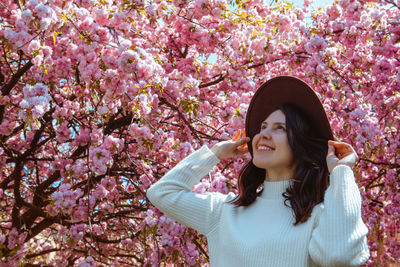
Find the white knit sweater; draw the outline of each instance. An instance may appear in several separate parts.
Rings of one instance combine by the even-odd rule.
[[[207,237],[211,267],[247,267],[286,266],[290,267],[301,266],[357,266],[365,263],[369,256],[369,251],[366,237],[368,230],[361,218],[361,198],[359,190],[355,182],[352,170],[347,166],[342,165],[335,167],[330,176],[330,185],[326,191],[324,202],[314,207],[311,217],[305,223],[295,226],[292,210],[284,205],[284,198],[282,194],[289,185],[290,180],[275,182],[264,182],[264,192],[250,206],[236,208],[231,204],[225,202],[234,198],[234,193],[224,194],[218,193],[198,194],[192,191],[192,187],[198,183],[220,160],[208,147],[204,146],[184,159],[172,169],[161,179],[147,190],[147,197],[156,207],[170,217],[183,224],[196,230]]]

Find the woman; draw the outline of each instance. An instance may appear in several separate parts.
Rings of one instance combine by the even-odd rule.
[[[216,144],[210,149],[204,146],[183,160],[147,191],[148,198],[154,205],[173,219],[207,236],[211,267],[260,266],[358,266],[366,262],[369,257],[366,235],[368,231],[361,217],[361,199],[359,190],[355,182],[351,167],[355,165],[358,158],[354,150],[349,144],[332,140],[333,136],[328,119],[321,103],[311,88],[301,80],[288,76],[281,76],[272,79],[263,84],[254,95],[248,109],[246,120],[246,133],[250,136],[234,141],[224,141]],[[238,181],[239,195],[215,193],[204,195],[191,192],[192,187],[200,181],[221,159],[243,155],[250,152],[253,159],[242,169]],[[242,145],[249,143],[248,148]]]

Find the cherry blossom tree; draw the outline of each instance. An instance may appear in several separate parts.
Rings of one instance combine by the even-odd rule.
[[[254,91],[267,79],[281,74],[294,75],[312,84],[323,102],[336,136],[354,146],[360,157],[354,172],[363,198],[363,217],[369,228],[370,266],[381,266],[400,263],[400,196],[399,192],[400,158],[400,1],[336,0],[332,5],[313,11],[306,7],[297,8],[284,1],[247,0],[243,1],[208,0],[135,0],[28,0],[24,1],[2,0],[0,6],[0,250],[1,266],[155,266],[171,264],[199,266],[208,264],[207,243],[205,237],[165,216],[146,200],[146,189],[183,158],[200,147],[230,138],[243,127],[247,108]],[[236,191],[238,171],[246,158],[223,161],[193,189],[198,193]]]

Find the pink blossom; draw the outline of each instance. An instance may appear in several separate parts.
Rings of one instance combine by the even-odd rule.
[[[107,171],[107,167],[112,165],[113,160],[110,151],[101,146],[102,147],[91,147],[89,151],[89,158],[91,162],[90,167],[90,169],[96,173],[101,174],[105,174]]]
[[[70,236],[75,239],[78,240],[82,239],[86,232],[86,230],[87,226],[84,224],[74,224],[76,225],[72,225],[70,229]]]
[[[104,147],[110,151],[112,151],[116,153],[122,151],[124,144],[123,145],[123,140],[112,136],[106,136],[104,142]]]
[[[85,145],[89,142],[90,138],[90,129],[82,127],[82,128],[79,129],[79,133],[74,140],[74,141],[77,145],[81,145],[81,146]]]
[[[101,226],[97,224],[93,225],[92,226],[92,231],[98,236],[104,233],[104,232]]]
[[[305,7],[309,7],[311,5],[316,1],[314,0],[304,0],[304,5]]]
[[[28,46],[28,51],[33,52],[34,50],[38,50],[40,47],[40,42],[37,40],[33,40],[33,42],[32,40]]]
[[[109,178],[105,178],[101,180],[101,184],[108,190],[110,191],[114,189],[114,187],[116,184],[116,183],[115,179],[111,178],[107,177]]]
[[[0,167],[0,176],[5,189],[0,191],[1,216],[8,219],[15,209],[26,224],[16,227],[17,220],[0,220],[1,242],[14,250],[7,255],[3,253],[1,266],[16,266],[20,263],[42,265],[67,266],[69,256],[77,260],[72,264],[86,266],[98,261],[100,265],[113,265],[126,260],[132,265],[158,266],[168,264],[207,265],[208,261],[192,240],[206,248],[206,238],[169,218],[151,205],[145,195],[147,188],[183,158],[204,145],[211,147],[220,140],[230,139],[244,125],[247,108],[256,89],[267,79],[280,75],[294,75],[312,85],[323,103],[336,136],[354,147],[360,158],[354,173],[363,201],[363,218],[369,229],[368,244],[372,253],[367,266],[399,264],[396,218],[400,215],[397,176],[400,118],[399,90],[400,78],[399,48],[400,26],[396,18],[400,17],[399,9],[384,1],[365,1],[341,0],[315,11],[312,17],[308,12],[314,1],[304,1],[305,8],[287,8],[260,0],[249,0],[246,4],[235,6],[234,10],[222,0],[132,1],[128,4],[121,1],[28,0],[24,1],[2,0],[0,34],[3,50],[0,69],[4,82],[0,99]],[[247,154],[218,165],[192,189],[196,194],[237,193],[236,184],[239,170],[251,157]],[[43,216],[31,208],[36,207],[54,219],[54,223],[25,242],[26,235],[43,222]],[[21,168],[20,192],[25,204],[18,206],[13,191],[17,168]],[[28,254],[37,254],[47,247],[63,249],[39,257],[27,258]],[[119,256],[135,253],[139,260]],[[120,241],[108,243],[101,240]]]
[[[130,133],[131,135],[136,137],[137,138],[144,138],[149,139],[153,138],[154,135],[151,132],[149,127],[145,125],[146,126],[140,127],[136,124],[132,124],[130,127]]]
[[[93,197],[96,199],[100,200],[107,197],[107,196],[109,192],[101,185],[99,185],[96,189],[94,193],[93,192]]]
[[[154,213],[150,208],[146,213],[147,215],[145,219],[145,222],[151,227],[155,226],[157,223],[157,218],[155,217]]]
[[[27,9],[23,11],[22,14],[22,19],[27,23],[29,23],[33,18],[33,16],[31,10]]]
[[[218,192],[226,194],[228,193],[228,189],[226,183],[226,182],[228,179],[221,174],[219,173],[217,173],[214,177],[210,188],[210,192]]]
[[[312,53],[318,52],[325,49],[327,46],[326,41],[322,38],[318,36],[314,36],[316,37],[312,37],[309,42],[305,45],[307,52]]]
[[[30,112],[35,118],[39,118],[43,116],[45,112],[46,112],[50,109],[49,103],[51,99],[50,95],[48,93],[48,87],[42,83],[38,83],[33,86],[27,85],[23,88],[24,98],[20,103],[20,107]]]
[[[86,206],[78,206],[80,207],[75,207],[72,212],[72,220],[75,222],[82,221],[86,219],[87,217],[88,210]]]
[[[137,63],[136,61],[138,57],[136,53],[133,51],[132,50],[128,50],[128,51],[123,52],[119,58],[118,61],[120,69],[124,71],[124,72],[131,73],[137,70]]]
[[[95,128],[92,128],[90,133],[90,137],[89,137],[92,143],[96,144],[100,142],[100,139],[101,141],[103,137],[103,133],[101,128],[93,127]]]
[[[57,138],[60,143],[63,143],[70,139],[71,131],[68,126],[68,122],[66,121],[65,121],[61,123],[61,124],[58,128],[56,132]]]
[[[106,10],[107,9],[99,9],[95,10],[95,15],[96,21],[99,25],[103,25],[107,24],[109,20],[108,19],[108,14]]]
[[[46,59],[46,57],[50,57],[51,56],[53,52],[51,47],[47,46],[43,46],[42,49],[43,55]]]
[[[71,185],[66,183],[67,184],[62,184],[58,189],[58,190],[51,195],[52,200],[54,201],[52,205],[48,208],[54,212],[61,212],[67,214],[71,214],[71,211],[72,213],[74,207],[77,206],[77,201],[83,194],[82,190],[81,189],[71,190]]]
[[[38,3],[40,4],[36,5],[35,9],[34,9],[36,13],[39,18],[47,18],[52,16],[53,15],[53,11],[49,6]]]
[[[77,160],[74,165],[72,165],[71,169],[73,172],[73,176],[78,177],[80,177],[86,173],[88,169],[87,166],[83,160]]]

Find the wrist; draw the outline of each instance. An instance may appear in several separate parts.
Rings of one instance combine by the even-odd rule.
[[[215,144],[210,150],[217,156],[219,160],[221,160],[221,156],[217,147],[216,146]]]
[[[330,173],[332,173],[335,169],[337,167],[346,166],[350,168],[351,170],[353,166],[348,164],[342,163],[340,163],[334,166],[333,167]]]

